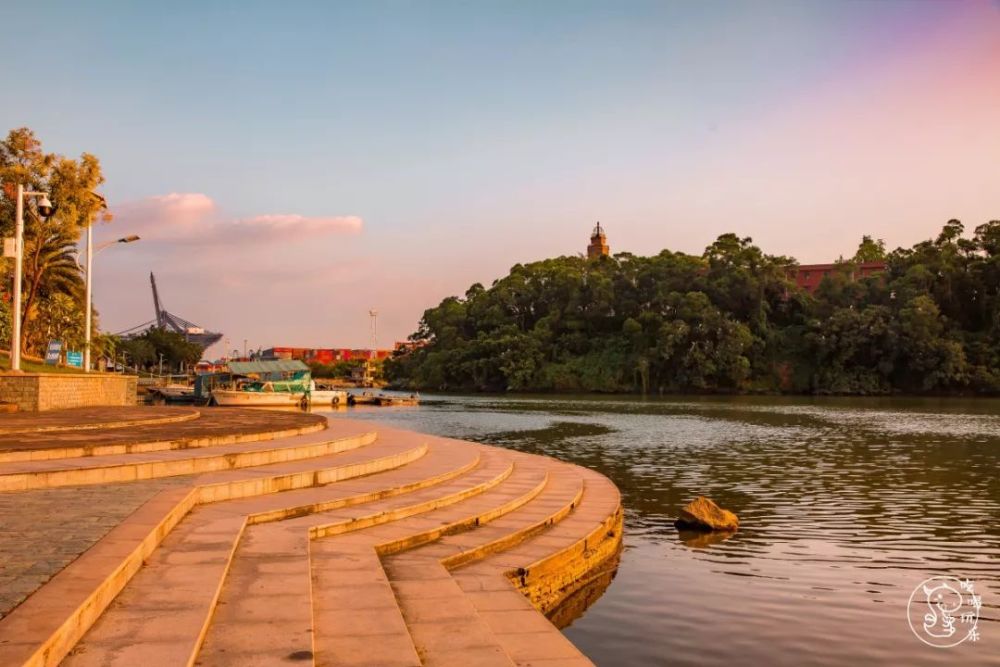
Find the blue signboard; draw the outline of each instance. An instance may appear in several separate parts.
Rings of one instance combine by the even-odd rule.
[[[83,368],[83,357],[82,352],[78,351],[67,351],[66,356],[66,362],[68,366],[79,368]]]
[[[49,365],[55,365],[58,363],[62,346],[61,341],[55,340],[49,340],[45,358],[45,363]]]

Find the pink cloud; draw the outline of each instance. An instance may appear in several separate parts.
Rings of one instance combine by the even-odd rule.
[[[311,217],[294,214],[269,214],[231,221],[218,226],[227,235],[234,233],[267,240],[284,237],[293,239],[347,233],[361,233],[364,221],[358,216],[329,216]]]
[[[201,193],[172,193],[150,197],[116,206],[113,210],[117,229],[138,234],[148,241],[182,245],[210,245],[225,243],[231,246],[259,243],[291,242],[342,234],[358,234],[363,230],[363,219],[357,216],[308,216],[297,214],[265,214],[242,218],[228,218],[220,214],[219,208],[210,196]]]

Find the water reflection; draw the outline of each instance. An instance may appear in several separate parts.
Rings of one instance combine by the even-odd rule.
[[[568,597],[557,607],[547,614],[548,619],[558,628],[565,629],[578,619],[583,617],[585,613],[605,592],[617,575],[622,549],[620,548],[596,571],[591,573],[589,580],[583,583],[578,590]]]
[[[351,411],[346,416],[551,455],[602,471],[621,488],[626,509],[626,548],[614,586],[565,632],[600,665],[841,665],[847,663],[894,665],[997,664],[1000,629],[1000,400],[711,398],[655,400],[581,397],[425,397],[420,409]],[[908,630],[906,606],[911,591],[926,577],[946,574],[975,580],[983,598],[982,642],[943,651],[924,646]],[[742,529],[723,540],[705,544],[679,536],[672,524],[678,509],[697,495],[706,495],[740,515]]]
[[[678,530],[677,535],[680,542],[686,546],[693,549],[706,549],[714,545],[727,541],[735,535],[735,531],[714,531]]]

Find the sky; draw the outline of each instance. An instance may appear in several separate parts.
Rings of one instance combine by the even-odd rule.
[[[139,233],[141,242],[110,247],[95,260],[94,297],[104,331],[121,331],[154,317],[147,275],[153,271],[167,310],[225,335],[232,346],[368,347],[370,308],[377,308],[380,348],[413,333],[424,310],[478,282],[488,285],[518,263],[583,252],[595,220],[606,228],[612,251],[652,255],[665,248],[698,254],[723,232],[749,236],[766,251],[811,264],[851,254],[864,233],[883,239],[891,249],[932,237],[950,217],[974,226],[1000,217],[1000,0],[676,2],[480,2],[332,2],[0,3],[7,67],[0,69],[0,130],[30,126],[49,151],[74,156],[87,151],[101,158],[114,221],[94,228],[98,241]]]

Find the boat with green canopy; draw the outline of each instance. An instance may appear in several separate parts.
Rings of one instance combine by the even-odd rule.
[[[261,360],[245,362],[229,362],[228,367],[230,373],[240,377],[232,387],[211,389],[211,395],[214,403],[221,406],[235,406],[254,407],[295,406],[307,404],[346,404],[347,397],[346,392],[333,390],[317,390],[308,367],[299,360]]]

